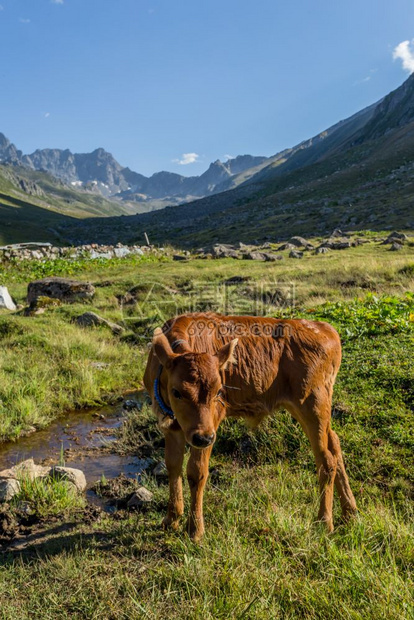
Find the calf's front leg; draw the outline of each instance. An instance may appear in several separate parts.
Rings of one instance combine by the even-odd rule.
[[[163,521],[163,526],[177,529],[179,525],[179,520],[184,511],[184,505],[182,487],[182,470],[185,446],[185,440],[183,432],[180,430],[175,431],[167,431],[164,433],[165,437],[165,461],[169,478],[169,498],[167,514]]]
[[[203,502],[204,489],[207,481],[209,470],[209,461],[213,445],[203,449],[191,448],[191,453],[188,461],[187,470],[187,476],[191,494],[191,504],[187,527],[190,537],[196,542],[200,541],[204,533]]]

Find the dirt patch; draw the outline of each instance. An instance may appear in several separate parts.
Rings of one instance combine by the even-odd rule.
[[[58,529],[60,531],[71,529],[82,524],[89,525],[99,520],[102,514],[101,508],[91,505],[86,505],[85,508],[79,509],[66,516],[71,520],[62,523],[62,516],[58,516],[41,517],[27,510],[25,503],[23,501],[21,506],[14,507],[9,504],[2,505],[0,513],[0,553],[6,552],[12,548],[23,548],[31,544],[37,544],[40,539],[44,542],[48,537],[48,532],[52,533]]]

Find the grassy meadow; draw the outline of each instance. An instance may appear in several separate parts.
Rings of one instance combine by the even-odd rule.
[[[314,462],[306,437],[285,411],[272,417],[256,432],[248,431],[241,422],[226,421],[221,427],[211,463],[211,476],[205,495],[206,538],[195,546],[182,531],[175,533],[161,531],[160,524],[167,501],[167,486],[145,473],[143,483],[154,492],[155,500],[148,511],[135,514],[104,515],[89,522],[77,521],[78,508],[62,501],[62,519],[67,529],[56,526],[30,549],[0,555],[0,618],[54,620],[58,618],[221,618],[397,619],[414,617],[413,432],[414,390],[414,245],[407,244],[397,253],[367,237],[368,244],[323,255],[306,254],[302,260],[285,259],[272,263],[230,259],[175,261],[165,257],[39,262],[0,266],[0,278],[17,302],[23,305],[28,281],[48,275],[65,275],[91,281],[97,289],[92,302],[47,307],[43,314],[31,316],[3,311],[0,316],[0,440],[15,438],[34,427],[41,428],[63,411],[107,402],[123,392],[140,388],[152,329],[177,311],[217,309],[221,311],[315,318],[330,321],[338,330],[343,340],[343,361],[334,393],[333,426],[340,438],[350,479],[360,512],[352,524],[340,524],[339,501],[335,499],[335,531],[328,535],[316,521],[318,494]],[[125,331],[117,337],[106,327],[82,329],[71,321],[87,309],[124,326]],[[131,414],[129,428],[155,426],[148,408]],[[238,284],[228,280],[237,275],[246,279]],[[44,504],[54,517],[53,502]],[[133,450],[133,433],[127,438]]]

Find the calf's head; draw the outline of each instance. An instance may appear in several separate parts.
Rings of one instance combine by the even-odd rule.
[[[215,441],[217,428],[225,415],[224,397],[222,381],[222,373],[229,364],[234,362],[233,352],[237,344],[237,338],[225,345],[215,354],[193,352],[189,349],[183,353],[174,353],[167,338],[161,330],[157,329],[154,333],[153,348],[155,354],[163,367],[162,376],[162,395],[173,411],[178,423],[184,434],[187,442],[195,448],[204,449]]]

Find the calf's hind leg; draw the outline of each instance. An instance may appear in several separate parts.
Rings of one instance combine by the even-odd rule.
[[[329,429],[329,449],[337,457],[337,470],[335,478],[335,486],[339,495],[342,511],[343,519],[346,521],[356,513],[357,509],[356,502],[350,486],[344,463],[339,439],[336,433],[331,429]]]
[[[330,400],[328,395],[322,394],[318,398],[314,395],[310,396],[295,414],[308,438],[315,458],[319,483],[320,495],[320,506],[317,520],[324,521],[329,532],[333,530],[333,520],[332,513],[333,503],[334,483],[337,470],[338,461],[337,454],[332,452],[329,445],[330,417]]]

